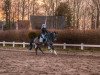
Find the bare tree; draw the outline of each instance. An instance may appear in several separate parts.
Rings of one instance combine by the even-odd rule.
[[[9,29],[10,29],[10,24],[11,20],[10,22],[11,18],[10,15],[11,17],[11,0],[4,0],[4,4],[3,8],[5,16],[6,24],[6,28]]]
[[[95,13],[96,15],[95,11],[95,7],[94,4],[92,4],[90,5],[91,9],[91,29],[96,29],[96,24],[95,17],[96,19]]]
[[[35,12],[35,8],[36,0],[33,0],[32,3],[32,13],[34,16]]]
[[[21,0],[21,19],[24,20],[25,16],[25,8],[26,0]]]
[[[100,14],[100,0],[92,0],[96,8],[96,28],[99,28]]]
[[[79,27],[80,14],[80,9],[82,0],[75,0],[71,1],[73,2],[72,6],[73,4],[72,8],[73,14],[73,18],[71,19],[73,19],[72,23],[74,27],[78,29]]]
[[[27,5],[27,13],[28,17],[27,15],[29,21],[30,15],[30,0],[28,0]]]

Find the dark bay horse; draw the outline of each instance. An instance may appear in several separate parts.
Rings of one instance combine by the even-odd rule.
[[[45,35],[46,39],[45,45],[48,47],[49,51],[57,55],[57,53],[54,48],[53,44],[56,39],[57,41],[57,36],[56,32],[49,32]],[[34,41],[33,42],[35,46],[35,51],[37,56],[37,52],[38,48],[44,55],[44,53],[41,48],[44,43],[39,41],[40,37],[39,35],[38,37],[34,38]],[[29,47],[32,48],[32,47],[33,46]],[[31,42],[30,44],[32,44]]]

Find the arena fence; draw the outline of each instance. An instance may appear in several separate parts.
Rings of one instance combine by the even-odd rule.
[[[91,45],[80,43],[82,44],[68,44],[64,43],[62,44],[54,44],[54,46],[58,46],[64,48],[62,49],[66,49],[68,47],[66,46],[71,47],[80,47],[81,50],[84,50],[85,47],[98,47],[99,49],[100,45]],[[12,45],[12,47],[15,47],[15,45],[22,45],[23,49],[24,47],[25,49],[26,45],[29,45],[29,43],[23,42],[8,42],[2,41],[4,42],[0,42],[0,46],[1,44],[4,48],[6,45]]]

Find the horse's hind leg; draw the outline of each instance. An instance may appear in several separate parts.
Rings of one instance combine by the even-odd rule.
[[[41,46],[38,47],[39,49],[42,53],[43,55],[44,53],[40,47]]]
[[[37,56],[38,45],[35,49],[36,54]]]
[[[38,44],[35,49],[36,55],[37,55],[38,48],[42,53],[43,55],[44,53]]]

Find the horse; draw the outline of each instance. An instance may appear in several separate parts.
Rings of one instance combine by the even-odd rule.
[[[40,42],[39,39],[40,41],[40,36],[39,36],[35,38],[34,38],[33,42],[35,46],[35,51],[37,56],[37,50],[39,49],[42,53],[43,55],[44,53],[41,48],[44,43],[47,47],[48,46],[49,51],[52,53],[54,52],[55,55],[57,55],[57,53],[54,48],[53,44],[56,39],[57,41],[57,33],[55,32],[47,32],[45,36],[46,38],[45,44],[44,42]],[[30,44],[30,51],[32,48],[32,41]]]

